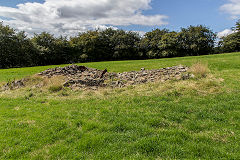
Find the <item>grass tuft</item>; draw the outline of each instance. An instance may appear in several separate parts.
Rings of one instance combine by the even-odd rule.
[[[30,93],[26,93],[28,94],[24,96],[26,97],[23,98],[28,99],[29,99],[35,95],[31,92]]]
[[[61,85],[52,85],[54,86],[50,86],[48,89],[49,91],[55,93],[53,92],[58,92],[62,90],[63,88],[63,86]]]
[[[210,71],[208,67],[208,64],[206,63],[198,62],[194,64],[190,67],[190,71],[189,72],[193,74],[196,78],[206,78],[208,74]]]

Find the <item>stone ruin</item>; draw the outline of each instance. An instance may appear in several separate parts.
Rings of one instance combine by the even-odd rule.
[[[190,68],[183,66],[177,66],[164,68],[160,69],[150,70],[146,70],[143,68],[139,71],[135,71],[119,73],[107,72],[107,70],[101,70],[90,68],[83,66],[72,65],[66,67],[60,68],[58,67],[53,69],[49,69],[38,74],[41,76],[44,76],[50,78],[53,76],[59,76],[57,75],[65,76],[68,80],[63,84],[65,87],[78,88],[83,88],[90,87],[94,88],[99,87],[123,87],[131,85],[135,85],[145,83],[159,81],[164,81],[176,79],[177,80],[187,79],[193,76],[187,73]]]
[[[25,79],[20,79],[22,80],[15,80],[11,82],[9,82],[2,87],[2,90],[0,87],[0,91],[3,90],[17,89],[21,88],[25,86],[24,83],[25,83]]]
[[[38,75],[43,77],[50,78],[56,76],[64,76],[66,80],[63,86],[72,88],[77,89],[83,88],[96,89],[100,87],[110,87],[114,88],[119,87],[123,87],[127,86],[159,81],[163,82],[169,80],[183,80],[188,79],[193,76],[187,72],[189,69],[188,67],[180,65],[181,66],[176,66],[159,69],[147,70],[143,68],[139,71],[135,71],[119,73],[107,72],[107,70],[101,70],[90,68],[83,66],[71,65],[64,67],[57,67],[52,69],[48,69],[38,74]],[[11,82],[4,86],[5,89],[11,88],[15,89],[19,88],[24,87],[24,79],[20,80]]]

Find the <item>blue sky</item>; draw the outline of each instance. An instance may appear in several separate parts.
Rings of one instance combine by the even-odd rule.
[[[43,30],[55,33],[62,33],[71,34],[78,30],[83,31],[96,27],[110,27],[119,28],[127,30],[140,31],[145,32],[150,31],[155,28],[167,28],[171,30],[178,30],[182,27],[186,27],[190,25],[195,25],[202,24],[210,28],[215,32],[230,32],[229,28],[233,27],[240,14],[240,0],[151,0],[135,0],[135,4],[130,2],[129,0],[124,0],[120,3],[116,2],[114,3],[110,0],[88,0],[88,2],[85,0],[5,0],[0,2],[0,17],[4,23],[11,25],[19,30],[24,29],[28,32],[39,32]],[[40,23],[46,23],[46,26],[36,25]],[[56,9],[57,13],[53,15],[51,13]],[[105,13],[114,15],[106,17]],[[96,1],[102,1],[101,3],[95,4]],[[18,6],[18,4],[22,4],[22,8]],[[48,14],[45,12],[49,12],[49,21],[48,18]],[[45,19],[41,22],[42,16]],[[57,16],[60,12],[62,16]],[[82,12],[78,11],[82,9]],[[71,17],[77,17],[75,19]],[[66,24],[71,23],[72,25]]]
[[[142,12],[147,15],[159,13],[167,15],[169,17],[168,22],[170,23],[159,28],[163,28],[165,27],[172,30],[178,30],[182,27],[186,27],[190,25],[195,25],[202,24],[207,26],[211,28],[216,32],[219,32],[227,28],[231,28],[235,23],[237,21],[229,16],[230,15],[220,11],[220,6],[224,5],[227,1],[225,0],[153,0],[151,3],[152,8],[153,9]],[[145,27],[142,28],[148,30],[152,28],[153,27],[148,27],[144,28]],[[135,26],[134,25],[133,30]]]

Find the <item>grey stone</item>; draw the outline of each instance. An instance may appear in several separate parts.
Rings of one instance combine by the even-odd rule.
[[[50,78],[54,76],[65,76],[67,80],[63,85],[64,87],[77,88],[94,89],[101,87],[124,87],[129,85],[133,85],[150,82],[159,81],[164,81],[174,79],[181,80],[189,79],[195,76],[187,73],[189,68],[184,66],[176,66],[159,69],[151,70],[145,70],[145,68],[141,68],[141,71],[135,71],[119,73],[111,73],[106,70],[99,70],[91,68],[88,68],[84,66],[71,65],[71,66],[62,67],[58,67],[53,69],[48,69],[38,74],[41,76]],[[6,89],[14,89],[24,87],[24,80],[20,80],[18,81],[14,81],[7,84],[2,88]]]

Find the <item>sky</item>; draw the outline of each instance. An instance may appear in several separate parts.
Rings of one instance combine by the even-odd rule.
[[[18,30],[24,30],[30,36],[36,33],[46,31],[56,35],[75,35],[79,32],[95,29],[102,29],[109,28],[129,30],[138,32],[142,34],[156,28],[173,30],[178,31],[183,27],[187,27],[191,25],[204,25],[208,27],[218,34],[219,37],[232,33],[231,29],[240,17],[240,0],[0,0],[0,19],[5,25],[9,25]]]

